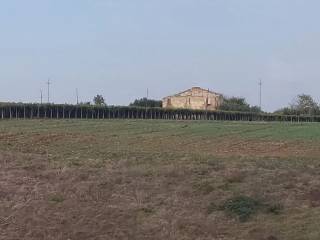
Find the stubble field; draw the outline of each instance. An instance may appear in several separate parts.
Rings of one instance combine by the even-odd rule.
[[[0,121],[0,240],[36,239],[51,240],[125,239],[212,240],[318,240],[320,236],[320,124],[209,122],[108,120],[72,121],[27,120],[23,121]]]

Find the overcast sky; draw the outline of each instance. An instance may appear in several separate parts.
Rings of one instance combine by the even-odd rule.
[[[263,109],[271,111],[288,104],[294,96],[300,93],[311,94],[320,102],[320,0],[315,0],[2,0],[0,6],[0,101],[14,101],[33,102],[40,101],[40,88],[46,97],[46,81],[50,76],[52,83],[51,87],[52,101],[59,103],[76,103],[75,89],[79,88],[80,101],[89,101],[98,93],[104,95],[108,104],[122,105],[127,104],[136,98],[145,96],[148,87],[150,97],[159,99],[194,86],[198,86],[231,96],[245,96],[249,103],[255,105],[259,103],[258,79],[263,79]]]

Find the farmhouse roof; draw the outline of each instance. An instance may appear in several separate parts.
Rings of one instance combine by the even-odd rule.
[[[194,90],[199,90],[204,92],[209,93],[220,96],[222,96],[222,94],[215,92],[208,90],[210,89],[206,89],[199,87],[193,87],[191,88],[186,90],[173,95],[171,95],[164,98],[173,97],[178,97],[185,93],[190,92],[192,92]]]

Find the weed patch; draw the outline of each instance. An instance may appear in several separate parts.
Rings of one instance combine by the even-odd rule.
[[[277,215],[281,214],[282,210],[283,212],[284,206],[282,204],[278,203],[276,204],[266,205],[266,212],[269,213]]]
[[[204,181],[200,183],[199,183],[194,186],[196,189],[198,191],[205,195],[209,194],[214,191],[215,188],[212,185],[209,181]]]
[[[50,197],[49,200],[51,202],[57,203],[61,203],[65,201],[63,200],[65,200],[63,196],[59,195],[54,195]]]
[[[246,196],[238,196],[229,199],[225,201],[222,205],[218,206],[214,203],[211,203],[208,208],[208,213],[210,214],[214,212],[215,211],[224,211],[230,215],[235,216],[242,222],[249,220],[251,216],[256,214],[260,211],[269,214],[279,215],[282,211],[284,207],[283,206],[283,205],[279,203],[273,204],[267,204],[262,202],[262,201]]]
[[[240,221],[245,221],[249,219],[253,214],[255,214],[262,205],[263,204],[259,201],[250,197],[246,196],[240,196],[233,198],[229,199],[221,206],[221,210],[223,210],[229,213],[238,217]]]

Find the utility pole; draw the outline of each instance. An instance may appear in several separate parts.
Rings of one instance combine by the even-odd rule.
[[[41,88],[40,90],[40,94],[41,106],[43,103],[43,92]]]
[[[78,88],[76,88],[76,98],[77,106],[79,103],[79,99]]]
[[[261,78],[259,81],[259,105],[261,112],[262,110],[262,83],[263,85]]]
[[[147,89],[146,102],[146,110],[148,106],[149,90],[148,87]]]
[[[47,84],[47,89],[48,99],[48,103],[50,103],[50,83],[51,85],[50,79],[48,79]]]

